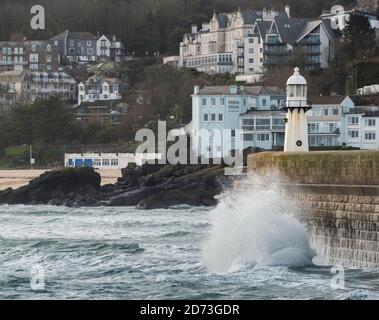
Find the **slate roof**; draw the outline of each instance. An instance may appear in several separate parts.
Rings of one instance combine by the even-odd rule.
[[[237,95],[252,95],[269,94],[286,95],[285,91],[277,87],[252,86],[239,86],[237,90]],[[198,95],[232,95],[230,92],[230,86],[208,86],[203,88],[199,91]]]
[[[309,99],[311,100],[313,105],[328,105],[326,104],[335,105],[339,105],[345,100],[346,96],[310,96]]]
[[[67,34],[67,39],[76,40],[74,39],[81,40],[97,40],[97,37],[92,34],[88,32],[73,32],[65,31],[51,38],[50,40],[64,40]]]

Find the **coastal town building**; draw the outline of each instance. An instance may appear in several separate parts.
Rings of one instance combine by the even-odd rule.
[[[53,95],[59,95],[68,101],[72,101],[76,100],[76,80],[66,73],[64,72],[47,72],[31,71],[25,70],[27,71],[9,71],[0,73],[0,85],[7,85],[16,91],[16,100],[19,101],[32,102],[37,98],[47,99]]]
[[[124,153],[85,153],[83,154],[65,154],[65,159],[64,161],[65,167],[92,167],[99,170],[119,169],[119,170],[123,169],[127,167],[129,163],[134,163],[139,166],[143,165],[143,163],[150,160],[154,160],[161,159],[161,154],[153,153],[142,154]]]
[[[292,18],[290,14],[290,7],[286,6],[285,11],[265,10],[260,11],[254,10],[247,10],[230,13],[214,14],[209,23],[204,23],[199,31],[195,24],[190,33],[185,34],[183,40],[180,44],[180,54],[179,67],[194,68],[200,71],[212,74],[217,73],[248,74],[261,74],[271,69],[287,64],[290,58],[300,54],[304,57],[306,69],[312,69],[327,68],[334,55],[334,34],[329,20]]]
[[[99,62],[104,62],[111,61],[116,63],[120,63],[124,61],[126,54],[126,50],[125,46],[121,40],[117,39],[115,35],[102,35],[97,41],[97,58]]]
[[[126,103],[111,101],[101,101],[99,102],[83,102],[79,105],[74,106],[74,110],[76,115],[76,119],[85,123],[103,123],[109,124],[116,125],[121,123],[123,118],[126,114],[128,105]]]
[[[27,40],[23,41],[6,41],[0,42],[0,71],[17,71],[29,69],[29,70],[48,71],[54,71],[58,70],[60,62],[59,54],[57,49],[52,47],[49,41],[36,41]]]
[[[79,83],[78,88],[78,104],[80,105],[84,102],[112,101],[120,100],[122,97],[122,92],[126,89],[126,84],[120,80],[115,78],[105,77],[94,75],[84,82]]]
[[[97,56],[97,37],[92,34],[88,32],[71,32],[67,30],[49,39],[52,47],[57,50],[62,60],[66,58],[68,62],[78,62],[87,63],[96,62]]]
[[[195,86],[192,101],[193,118],[191,124],[192,148],[197,156],[212,158],[225,157],[234,149],[259,148],[266,150],[282,150],[285,142],[285,132],[286,114],[284,110],[286,94],[283,90],[274,87],[244,86],[221,86],[200,88]],[[379,106],[357,104],[350,96],[311,96],[309,103],[312,108],[305,113],[308,125],[308,140],[310,148],[329,148],[345,146],[363,149],[379,149]]]
[[[324,146],[328,147],[337,146],[341,146],[345,141],[343,134],[343,120],[346,112],[355,106],[354,103],[350,97],[342,96],[311,96],[310,99],[312,103],[312,109],[307,114],[309,139],[310,147],[320,147]]]
[[[251,86],[223,86],[205,87],[201,89],[196,85],[192,97],[192,147],[196,155],[210,158],[227,156],[233,150],[237,148],[242,139],[238,135],[237,130],[242,126],[245,130],[255,129],[251,127],[257,124],[257,128],[261,130],[265,135],[268,131],[268,127],[272,127],[275,133],[284,126],[283,117],[278,123],[276,119],[281,112],[286,97],[285,93],[282,89],[275,87]],[[266,142],[266,136],[261,135],[260,138],[261,142]],[[283,138],[283,134],[280,136],[278,131],[278,141]],[[267,119],[273,122],[267,124]],[[244,136],[250,142],[248,136]],[[252,123],[251,118],[256,122]],[[248,130],[246,134],[251,134]],[[221,137],[217,135],[221,133]],[[255,120],[259,118],[262,120]]]

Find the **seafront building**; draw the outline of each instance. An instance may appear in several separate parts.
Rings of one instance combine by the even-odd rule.
[[[211,20],[203,24],[200,30],[196,25],[192,26],[191,32],[186,34],[180,44],[180,50],[179,67],[194,68],[200,71],[212,74],[217,73],[246,74],[260,74],[277,67],[287,64],[290,58],[300,54],[304,57],[306,69],[313,69],[326,68],[334,57],[334,33],[329,19],[308,19],[292,18],[290,14],[290,7],[286,6],[285,11],[265,10],[260,11],[254,10],[247,10],[230,13],[214,14]]]
[[[232,150],[253,147],[269,150],[281,150],[284,146],[286,113],[283,106],[287,96],[284,91],[278,88],[251,86],[225,86],[200,88],[195,86],[192,98],[193,119],[191,124],[192,132],[192,148],[197,156],[214,157],[222,157],[229,154]],[[363,149],[379,149],[379,106],[364,106],[357,104],[349,96],[310,96],[311,109],[307,113],[309,147],[314,148],[348,146]],[[218,132],[223,132],[220,138]]]
[[[192,148],[197,156],[212,157],[223,157],[228,155],[236,146],[241,140],[237,131],[241,126],[248,130],[251,128],[252,120],[255,121],[253,125],[257,123],[259,129],[262,129],[262,135],[259,136],[262,142],[267,142],[266,135],[268,126],[273,128],[276,135],[272,139],[277,139],[279,144],[284,137],[279,130],[283,124],[283,117],[277,122],[286,97],[285,93],[282,89],[275,87],[249,86],[223,86],[205,87],[201,89],[196,85],[192,97]],[[246,132],[245,139],[248,140],[250,132]],[[225,133],[225,136],[218,137],[218,133]]]
[[[126,168],[130,163],[134,163],[140,166],[145,162],[151,160],[156,160],[161,159],[161,154],[155,153],[140,154],[126,153],[86,153],[82,154],[65,154],[65,158],[64,162],[66,167],[78,168],[79,167],[92,167],[99,170],[110,169],[116,169],[120,170]]]

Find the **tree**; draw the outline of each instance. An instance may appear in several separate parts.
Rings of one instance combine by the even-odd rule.
[[[351,48],[356,53],[361,50],[372,49],[375,45],[375,30],[371,26],[368,18],[361,14],[357,13],[352,13],[343,33],[347,40],[351,44]]]

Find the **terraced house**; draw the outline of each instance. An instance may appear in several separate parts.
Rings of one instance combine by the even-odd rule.
[[[179,66],[192,68],[209,73],[256,74],[264,73],[268,70],[288,63],[290,57],[295,57],[299,54],[303,57],[306,68],[311,69],[326,68],[334,56],[334,35],[329,20],[315,19],[292,18],[290,14],[290,7],[286,6],[284,11],[266,10],[259,11],[255,10],[247,10],[228,13],[214,14],[209,23],[204,23],[199,31],[197,26],[193,26],[191,32],[186,34],[180,45],[180,57]]]
[[[60,62],[58,51],[56,48],[53,48],[49,41],[36,41],[26,40],[24,41],[10,41],[0,42],[0,71],[20,71],[28,69],[42,71],[54,71],[58,69]]]
[[[76,80],[66,73],[64,72],[43,72],[28,70],[23,71],[9,71],[0,73],[0,85],[8,86],[10,88],[14,89],[16,93],[16,100],[19,101],[32,102],[38,98],[46,99],[53,95],[59,95],[68,101],[72,101],[76,100]]]

